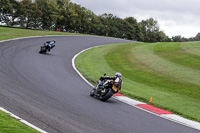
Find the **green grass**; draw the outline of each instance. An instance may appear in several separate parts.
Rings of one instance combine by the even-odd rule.
[[[39,133],[39,132],[27,126],[26,126],[18,121],[14,119],[8,114],[1,111],[0,112],[0,133]]]
[[[35,36],[39,36],[54,35],[80,35],[82,34],[78,34],[63,32],[49,31],[35,30],[14,28],[2,27],[0,27],[0,40],[4,40],[23,37]]]
[[[78,69],[88,80],[94,84],[96,80],[106,72],[109,76],[114,75],[114,73],[118,71],[122,73],[123,77],[123,84],[121,93],[127,96],[144,102],[148,102],[151,96],[153,98],[153,102],[149,103],[157,107],[170,111],[174,113],[193,120],[200,121],[200,66],[200,42],[188,42],[186,43],[146,43],[140,44],[133,43],[119,44],[115,44],[104,46],[99,47],[88,50],[77,57],[76,61],[76,65]]]

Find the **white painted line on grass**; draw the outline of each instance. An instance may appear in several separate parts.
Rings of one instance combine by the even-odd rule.
[[[138,101],[132,99],[124,96],[115,96],[114,98],[118,100],[128,104],[131,105],[144,104],[145,104],[145,103]]]
[[[87,50],[97,47],[103,46],[101,44],[100,46],[96,46],[88,48],[84,50],[83,50],[75,55],[72,59],[72,65],[74,69],[85,82],[89,84],[92,88],[94,87],[83,75],[79,72],[75,65],[75,60],[78,55],[86,51]]]
[[[47,133],[47,132],[35,126],[28,122],[17,116],[12,113],[1,107],[0,106],[0,110],[7,113],[11,116],[13,117],[22,123],[38,131],[42,133]]]
[[[194,122],[196,121],[189,120],[180,116],[173,114],[168,114],[164,115],[161,115],[162,117],[168,119],[172,121],[177,122],[186,126],[188,126],[192,128],[194,128],[200,130],[200,123],[198,122]]]

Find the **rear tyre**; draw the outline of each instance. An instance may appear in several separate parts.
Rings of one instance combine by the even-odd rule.
[[[101,101],[105,101],[112,97],[113,96],[113,92],[110,88],[107,93],[104,95],[102,95],[99,97]]]

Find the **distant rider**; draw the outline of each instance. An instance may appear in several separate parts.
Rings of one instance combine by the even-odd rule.
[[[118,91],[119,92],[120,92],[122,84],[122,79],[121,75],[122,77],[121,73],[117,72],[116,71],[115,76],[110,77],[108,76],[104,76],[100,78],[100,80],[109,79],[111,80],[108,80],[104,83],[102,87],[108,88],[106,87],[112,87],[113,84],[117,87]],[[109,81],[112,80],[114,81]]]
[[[49,52],[51,48],[52,50],[53,46],[54,48],[55,46],[56,41],[54,40],[52,41],[48,41],[45,43],[44,44],[47,48]]]

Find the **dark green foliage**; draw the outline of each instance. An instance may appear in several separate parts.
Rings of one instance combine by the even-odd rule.
[[[200,33],[198,33],[195,38],[196,41],[200,41]]]
[[[146,20],[142,20],[139,24],[141,31],[143,35],[144,39],[143,41],[146,42],[164,42],[168,41],[168,38],[163,31],[160,31],[159,26],[157,21],[152,18],[150,18]]]
[[[15,18],[16,20],[18,13],[17,15],[19,8],[19,2],[18,2],[15,0],[1,0],[0,3],[0,21],[1,23],[5,23],[6,25],[11,26],[15,25]]]
[[[23,0],[19,1],[13,0],[0,0],[0,18],[1,24],[9,26],[14,26],[18,27],[35,29],[52,30],[60,29],[60,31],[64,31],[68,32],[89,34],[96,35],[107,36],[126,39],[147,42],[161,42],[172,41],[165,34],[164,32],[159,30],[158,22],[152,18],[138,22],[134,17],[130,17],[122,19],[112,14],[103,14],[98,16],[91,11],[74,3],[69,0]]]
[[[59,14],[58,13],[58,9],[57,0],[36,0],[37,6],[38,4],[38,8],[42,13],[40,20],[41,18],[41,25],[40,29],[42,26],[43,31],[44,29],[49,30],[53,30],[54,28],[54,26],[56,22],[57,18]]]
[[[135,40],[144,41],[144,35],[143,34],[140,26],[136,19],[132,17],[129,17],[124,19],[131,24],[135,29]]]
[[[187,38],[185,38],[179,35],[177,36],[173,36],[172,39],[173,42],[183,42],[196,41],[200,41],[200,33],[198,33],[195,37]]]

